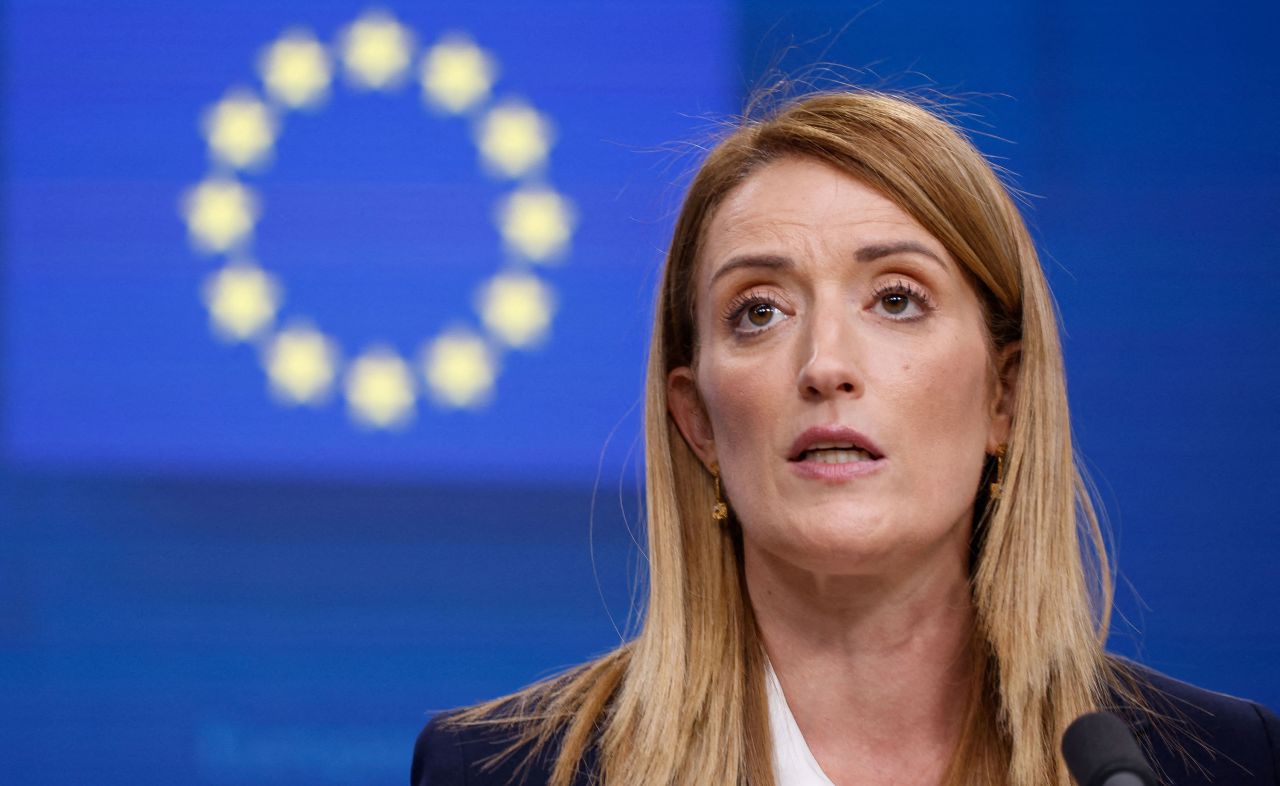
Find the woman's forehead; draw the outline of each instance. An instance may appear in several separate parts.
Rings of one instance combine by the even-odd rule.
[[[943,260],[949,256],[940,242],[894,202],[851,175],[815,159],[792,157],[773,162],[759,169],[728,194],[708,222],[703,244],[701,280],[708,283],[717,270],[742,253],[805,254],[816,244],[838,245],[850,253],[865,246],[889,247],[911,241]]]

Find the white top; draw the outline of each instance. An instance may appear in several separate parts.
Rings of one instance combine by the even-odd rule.
[[[777,786],[835,786],[816,761],[803,737],[787,702],[778,678],[771,665],[766,659],[766,684],[769,719],[774,751],[773,769]]]

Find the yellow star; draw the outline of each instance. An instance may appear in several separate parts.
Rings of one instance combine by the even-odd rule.
[[[259,72],[268,91],[277,101],[290,108],[310,107],[321,103],[327,96],[332,76],[330,62],[324,47],[307,30],[296,29],[288,31],[262,52],[259,58]]]
[[[479,300],[479,309],[485,324],[491,332],[513,347],[526,347],[541,340],[549,327],[555,306],[553,294],[548,286],[535,276],[525,273],[511,273],[494,277],[482,290]]]
[[[209,311],[211,326],[215,333],[225,340],[238,341],[249,339],[259,333],[273,321],[282,297],[281,287],[275,279],[251,263],[241,262],[230,264],[205,279],[202,289],[202,298]]]
[[[489,111],[482,121],[477,133],[477,144],[484,163],[498,174],[509,177],[518,177],[545,163],[552,143],[552,130],[550,122],[533,108],[518,102],[508,102]]]
[[[485,341],[476,335],[463,331],[454,331],[440,336],[426,347],[423,354],[424,373],[429,387],[436,400],[443,405],[461,408],[481,406],[489,401],[497,374],[496,359]]]
[[[424,99],[445,111],[458,114],[474,106],[488,95],[496,77],[497,70],[495,60],[478,47],[465,35],[455,34],[444,38],[427,52],[421,63],[421,77]]]
[[[552,190],[543,188],[522,188],[511,195],[499,206],[497,218],[500,232],[506,244],[517,253],[532,261],[545,261],[567,249],[575,220],[573,209],[569,201]]]
[[[263,360],[271,389],[278,399],[289,405],[304,404],[318,404],[326,398],[332,386],[339,357],[336,343],[317,330],[305,324],[296,324],[273,336],[264,349]]]
[[[239,90],[232,90],[219,102],[206,110],[202,117],[201,126],[207,140],[211,154],[219,161],[238,168],[252,167],[265,161],[269,155],[278,131],[278,123],[268,107],[251,93]]]
[[[258,216],[258,203],[254,194],[236,180],[210,177],[185,193],[182,200],[181,210],[187,225],[191,241],[197,248],[209,252],[225,252],[245,240],[251,232]]]
[[[367,12],[344,30],[341,36],[342,58],[349,77],[357,86],[372,89],[387,89],[396,85],[403,76],[410,63],[413,38],[409,30],[398,23],[392,15],[385,11],[376,10]]]
[[[352,363],[345,377],[345,391],[351,416],[360,424],[380,428],[404,427],[412,418],[416,396],[413,377],[407,364],[390,348],[374,347],[367,350]]]

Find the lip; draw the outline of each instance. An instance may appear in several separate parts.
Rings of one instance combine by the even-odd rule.
[[[788,456],[789,468],[799,477],[832,482],[839,482],[872,474],[881,469],[888,461],[874,441],[853,429],[844,426],[832,425],[811,428],[802,433],[794,442]],[[871,455],[873,460],[833,464],[801,460],[801,455],[813,445],[830,442],[849,443]]]
[[[872,464],[883,460],[884,456],[879,447],[869,438],[854,429],[838,425],[817,426],[806,430],[793,442],[787,457],[788,461],[794,463],[807,463],[800,460],[802,454],[816,444],[832,442],[839,443],[849,443],[871,455],[875,461],[862,463]],[[828,466],[842,466],[840,465],[824,465]]]

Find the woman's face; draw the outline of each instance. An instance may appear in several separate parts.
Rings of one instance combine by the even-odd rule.
[[[719,466],[726,497],[741,523],[747,544],[815,572],[844,575],[878,573],[904,566],[949,543],[966,549],[973,504],[986,454],[1007,439],[1010,384],[1017,369],[998,378],[999,359],[990,359],[979,299],[941,243],[888,199],[847,174],[815,160],[794,157],[767,164],[727,196],[708,225],[696,281],[697,365],[673,370],[667,382],[671,410],[684,436],[705,463]]]

